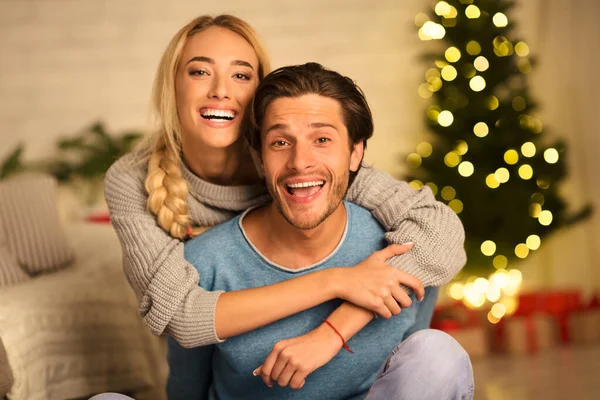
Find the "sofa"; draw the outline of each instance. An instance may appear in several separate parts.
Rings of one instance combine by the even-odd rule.
[[[49,176],[0,181],[0,224],[5,239],[0,238],[0,278],[4,277],[4,284],[0,284],[0,398],[19,400],[87,399],[92,395],[103,392],[117,392],[127,394],[139,400],[165,398],[164,387],[167,371],[164,339],[153,336],[137,314],[137,300],[122,271],[121,251],[117,237],[109,223],[91,223],[81,219],[67,222],[54,218],[45,218],[54,211],[36,204],[32,212],[40,208],[44,211],[28,222],[20,221],[18,226],[11,219],[20,212],[7,213],[6,208],[22,206],[19,199],[5,199],[20,191],[15,189],[25,185],[30,190],[38,185],[45,187],[40,196],[46,199],[55,195],[55,184]],[[48,258],[42,258],[37,253],[38,271],[25,258],[41,250],[23,245],[15,240],[26,241],[25,234],[31,234],[43,231],[47,237],[33,240],[34,245],[44,241]],[[59,261],[49,269],[39,261],[51,258]],[[40,225],[49,223],[54,226],[45,231]],[[30,200],[35,197],[30,192],[24,197]],[[19,231],[23,224],[26,228],[25,233]],[[61,244],[55,239],[60,236]]]

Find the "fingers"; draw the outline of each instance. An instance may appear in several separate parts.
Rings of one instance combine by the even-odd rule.
[[[424,298],[425,290],[420,280],[417,278],[405,272],[398,270],[397,276],[398,282],[407,286],[411,288],[415,293],[418,300],[420,301]]]
[[[384,303],[386,307],[391,313],[392,315],[396,315],[400,314],[401,310],[400,306],[396,300],[393,296],[389,296],[384,299]]]
[[[279,385],[279,386],[283,387],[287,386],[292,378],[296,371],[296,367],[294,364],[293,366],[291,362],[288,362],[285,367],[278,376],[276,380]],[[274,377],[271,378],[275,379]]]
[[[414,243],[407,243],[403,244],[393,244],[389,245],[385,248],[372,254],[379,260],[384,261],[394,256],[403,254],[409,251],[413,247]]]
[[[400,286],[397,286],[392,289],[392,295],[395,302],[402,308],[407,308],[411,306],[412,302],[410,298]]]
[[[263,364],[260,368],[260,372],[256,370],[261,376],[263,381],[267,386],[272,387],[273,381],[271,378],[273,370],[276,364],[280,357],[279,356],[281,352],[285,347],[285,344],[282,342],[277,342],[274,346],[270,354],[268,355]]]

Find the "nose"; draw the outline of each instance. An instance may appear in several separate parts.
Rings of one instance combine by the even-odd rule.
[[[212,81],[210,89],[208,93],[208,97],[212,99],[229,99],[230,97],[228,82],[227,78],[222,75],[216,75]]]
[[[302,171],[310,169],[315,166],[316,163],[312,148],[309,143],[296,142],[289,153],[288,168],[298,171]]]

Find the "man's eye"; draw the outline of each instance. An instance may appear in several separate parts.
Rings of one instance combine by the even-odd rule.
[[[324,144],[330,141],[330,139],[325,137],[320,137],[322,138],[318,138],[317,141],[320,144]]]
[[[287,145],[287,142],[286,142],[282,140],[278,140],[278,141],[273,142],[273,146],[276,147],[283,147]]]

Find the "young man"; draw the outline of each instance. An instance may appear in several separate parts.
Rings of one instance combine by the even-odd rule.
[[[342,265],[353,265],[386,245],[383,229],[368,211],[343,201],[347,189],[361,166],[364,149],[373,129],[370,111],[362,93],[351,80],[312,62],[305,65],[281,68],[265,78],[258,87],[248,121],[249,143],[257,151],[273,203],[249,210],[186,244],[186,259],[196,266],[202,278],[201,285],[208,290],[237,290],[277,283],[298,275]],[[374,319],[373,313],[352,304],[334,300],[212,346],[184,350],[173,340],[169,340],[169,363],[171,368],[168,386],[169,399],[205,398],[207,390],[211,399],[367,399],[460,399],[473,397],[473,380],[469,357],[453,339],[439,331],[421,330],[403,342],[410,333],[426,327],[431,316],[432,304],[418,304],[411,294],[412,305],[390,319]],[[394,299],[404,296],[400,286],[390,287]]]

